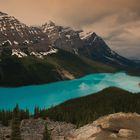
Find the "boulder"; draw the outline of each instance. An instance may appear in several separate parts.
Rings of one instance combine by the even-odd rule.
[[[128,129],[120,129],[118,135],[119,137],[124,138],[137,138],[136,132],[132,130]]]
[[[118,138],[117,134],[113,133],[111,135],[110,133],[110,138],[117,139]]]

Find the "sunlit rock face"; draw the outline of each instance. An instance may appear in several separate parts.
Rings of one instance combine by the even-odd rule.
[[[91,124],[89,124],[78,129],[73,132],[68,136],[67,137],[68,140],[110,140],[114,139],[119,140],[139,140],[140,138],[140,115],[138,114],[126,113],[128,114],[122,113],[116,113],[118,114],[114,114],[110,115],[100,118]]]

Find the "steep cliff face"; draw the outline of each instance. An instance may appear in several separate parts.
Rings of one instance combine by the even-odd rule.
[[[125,67],[127,67],[134,64],[132,61],[125,58],[116,53],[115,51],[111,50],[111,49],[102,38],[97,35],[96,33],[92,32],[90,33],[89,33],[81,38],[84,43],[84,47],[80,50],[79,49],[80,54],[81,54],[87,57],[104,63],[116,66]]]

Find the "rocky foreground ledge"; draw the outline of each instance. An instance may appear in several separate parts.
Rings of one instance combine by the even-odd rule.
[[[76,129],[75,125],[62,122],[58,122],[50,121],[49,119],[45,120],[40,119],[34,120],[36,119],[23,120],[21,123],[21,133],[23,140],[41,140],[42,138],[42,134],[44,130],[45,123],[47,122],[48,129],[51,135],[52,139],[53,140],[140,140],[140,115],[135,113],[116,113],[118,114],[107,115],[109,116],[102,117],[92,123],[82,127],[78,129]],[[6,127],[0,126],[0,140],[4,137],[8,140],[10,139],[11,128],[10,127]]]
[[[135,113],[134,114],[130,113],[124,114],[126,113],[116,113],[118,114],[113,114],[108,116],[102,117],[95,121],[91,124],[89,124],[78,129],[71,133],[71,136],[70,136],[66,139],[71,140],[115,140],[113,139],[120,140],[140,140],[140,115]]]

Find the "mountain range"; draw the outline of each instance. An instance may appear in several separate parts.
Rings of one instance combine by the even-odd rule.
[[[112,72],[125,70],[126,71],[133,74],[139,74],[140,65],[139,61],[130,60],[118,54],[114,51],[110,49],[103,39],[94,32],[86,33],[80,30],[75,30],[69,27],[61,26],[57,25],[53,22],[45,23],[44,25],[35,27],[26,25],[14,17],[10,16],[6,13],[0,12],[0,86],[14,86],[36,84],[47,83],[56,81],[60,80],[76,78],[90,73],[107,72]]]
[[[104,63],[114,65],[126,67],[128,67],[134,63],[134,62],[123,57],[118,54],[109,48],[105,41],[95,33],[93,32],[85,33],[82,31],[76,31],[72,29],[69,27],[64,27],[55,25],[55,23],[51,22],[49,23],[47,25],[47,23],[42,26],[43,32],[47,33],[48,36],[52,44],[57,48],[65,50],[80,56],[84,56],[93,60],[95,60]]]

